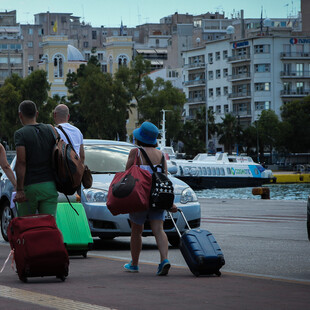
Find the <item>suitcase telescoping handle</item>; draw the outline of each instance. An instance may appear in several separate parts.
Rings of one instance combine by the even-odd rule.
[[[174,225],[179,236],[181,237],[181,233],[178,228],[174,219],[171,213],[172,212],[167,211]],[[180,209],[178,209],[178,210],[183,218],[186,224],[190,231],[191,228],[182,210]]]

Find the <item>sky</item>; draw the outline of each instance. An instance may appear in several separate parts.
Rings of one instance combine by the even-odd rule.
[[[24,24],[34,24],[34,14],[50,12],[57,13],[71,13],[82,18],[80,20],[90,24],[94,27],[119,27],[122,21],[128,28],[147,23],[159,23],[160,18],[171,15],[177,12],[180,14],[190,14],[197,15],[209,12],[225,12],[225,17],[230,18],[242,9],[246,18],[259,18],[262,10],[264,18],[282,18],[291,15],[297,15],[300,10],[300,0],[52,0],[0,0],[0,12],[15,10],[17,11],[17,22]]]

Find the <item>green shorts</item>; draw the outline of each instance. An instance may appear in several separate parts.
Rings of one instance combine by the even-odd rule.
[[[38,212],[40,214],[50,214],[56,217],[57,204],[58,198],[58,193],[56,189],[55,183],[51,181],[52,182],[46,182],[33,184],[25,186],[24,190],[27,200],[27,201],[18,204],[18,216],[21,216],[35,214]]]

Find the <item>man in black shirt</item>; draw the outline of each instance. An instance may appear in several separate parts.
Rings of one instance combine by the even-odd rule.
[[[14,136],[15,142],[17,159],[15,168],[17,181],[16,201],[18,202],[18,208],[19,216],[34,214],[38,211],[40,213],[56,215],[58,193],[55,184],[51,162],[52,150],[55,144],[55,139],[51,130],[48,125],[41,123],[37,123],[38,110],[35,103],[29,100],[25,100],[19,106],[19,117],[23,127],[16,131]]]

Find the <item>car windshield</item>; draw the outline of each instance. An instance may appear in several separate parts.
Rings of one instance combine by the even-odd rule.
[[[125,171],[126,163],[127,163],[128,155],[130,151],[134,146],[128,145],[123,145],[103,144],[101,145],[84,145],[85,155],[85,163],[93,173],[114,173],[122,171]]]

